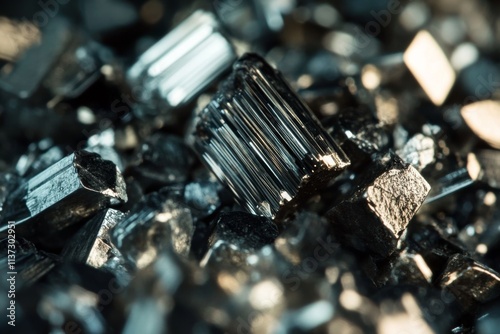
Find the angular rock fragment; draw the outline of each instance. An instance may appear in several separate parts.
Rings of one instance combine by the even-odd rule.
[[[247,54],[236,63],[232,74],[224,83],[218,93],[200,115],[196,130],[196,139],[195,148],[203,161],[225,185],[231,189],[240,205],[252,213],[280,220],[327,181],[342,171],[349,163],[347,157],[288,86],[281,76],[261,58],[253,54]]]
[[[356,108],[349,107],[344,110],[336,117],[332,127],[328,129],[332,136],[341,147],[348,157],[351,162],[349,169],[355,171],[364,170],[367,163],[370,163],[372,155],[386,150],[389,139],[383,128],[371,110],[362,105]]]
[[[390,153],[377,160],[365,174],[360,177],[360,182],[350,197],[337,205],[328,212],[327,216],[340,240],[358,249],[367,251],[382,257],[390,255],[394,250],[399,239],[413,216],[422,204],[430,189],[429,185],[413,167],[406,164],[396,155]]]
[[[484,303],[492,300],[500,296],[500,275],[495,271],[468,257],[458,254],[450,258],[450,259],[439,281],[441,287],[449,290],[467,307],[473,306],[473,303]]]
[[[122,253],[132,267],[141,269],[153,262],[163,250],[170,250],[179,255],[184,257],[188,255],[194,230],[193,219],[191,212],[188,206],[171,193],[171,189],[165,188],[157,192],[149,194],[132,208],[125,219],[121,220],[112,230],[112,241]]]
[[[442,198],[448,198],[463,189],[473,184],[477,177],[472,170],[467,170],[462,162],[457,156],[449,147],[450,142],[447,138],[443,130],[440,126],[431,124],[424,124],[420,133],[416,134],[408,140],[398,153],[404,161],[410,164],[418,170],[431,186],[431,190],[425,202],[430,203],[438,200]]]
[[[500,131],[498,131],[500,120],[500,101],[486,100],[469,104],[461,108],[461,115],[469,127],[476,135],[494,148],[500,149]]]
[[[207,252],[201,263],[204,267],[210,262],[220,262],[224,265],[232,264],[238,266],[245,265],[248,256],[268,244],[273,243],[278,234],[278,228],[269,218],[255,216],[251,214],[243,212],[230,212],[228,213],[222,213],[217,217],[213,231],[209,239],[209,247]]]
[[[147,115],[158,115],[158,105],[160,110],[164,112],[188,102],[204,89],[226,70],[230,67],[236,56],[231,44],[221,32],[218,23],[213,14],[198,10],[186,19],[172,31],[147,50],[127,72],[127,78],[140,104],[138,108],[140,114]]]
[[[105,209],[98,213],[84,225],[65,247],[62,253],[63,258],[68,261],[84,263],[95,268],[106,270],[116,275],[120,282],[128,282],[130,278],[125,261],[122,255],[111,241],[110,230],[127,216],[119,211],[112,209]]]
[[[26,237],[32,237],[43,244],[51,240],[60,244],[63,239],[60,234],[75,227],[75,224],[90,216],[99,210],[109,205],[123,202],[127,200],[125,185],[121,175],[113,163],[101,159],[99,155],[82,151],[76,151],[30,179],[8,197],[4,218],[0,232],[5,233],[8,220],[15,221],[17,232]]]
[[[408,140],[408,141],[400,152],[398,152],[401,158],[416,168],[420,172],[436,160],[436,146],[435,142],[432,137],[419,133],[414,136]]]
[[[455,82],[456,74],[450,62],[440,46],[432,35],[428,31],[422,30],[417,34],[412,42],[404,53],[404,61],[407,66],[415,77],[429,98],[435,105],[439,106],[443,104]]]

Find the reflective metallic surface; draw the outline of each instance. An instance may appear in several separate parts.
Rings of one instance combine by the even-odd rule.
[[[340,172],[349,164],[349,160],[338,146],[322,128],[312,114],[294,94],[280,76],[262,59],[255,55],[249,54],[242,57],[234,66],[233,75],[223,84],[222,89],[201,113],[196,130],[198,136],[195,146],[201,157],[223,183],[230,187],[240,203],[251,212],[269,217],[283,216],[280,210],[286,211],[293,207],[309,192]],[[244,166],[242,171],[238,171],[236,166]]]
[[[140,90],[140,100],[154,108],[154,103],[164,103],[168,109],[184,104],[189,101],[224,72],[236,57],[232,45],[220,31],[218,23],[210,12],[197,11],[145,52],[141,56],[133,66],[127,71],[127,77],[133,89]]]
[[[124,333],[129,334],[208,333],[498,334],[500,326],[500,2],[491,0],[336,0],[40,0],[0,1],[0,333]]]

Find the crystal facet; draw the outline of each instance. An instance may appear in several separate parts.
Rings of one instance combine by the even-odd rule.
[[[164,106],[163,109],[170,109],[184,104],[192,99],[229,67],[236,57],[233,47],[220,30],[219,25],[213,14],[198,9],[190,16],[168,34],[146,51],[128,71],[127,76],[133,91],[138,92],[137,97],[146,108],[146,112],[157,112],[157,104]]]
[[[340,148],[319,124],[310,111],[293,92],[279,74],[257,55],[247,53],[234,66],[233,73],[224,83],[219,91],[206,108],[201,112],[196,130],[197,137],[195,147],[204,162],[226,186],[232,190],[239,203],[246,208],[249,212],[279,219],[286,215],[288,211],[313,194],[315,190],[344,169],[350,162]]]
[[[82,151],[76,151],[28,180],[7,198],[8,208],[5,213],[0,233],[6,233],[8,219],[16,222],[19,233],[26,237],[33,237],[40,241],[52,235],[57,231],[62,231],[90,216],[107,205],[120,203],[127,200],[124,180],[116,167],[112,162],[101,159],[99,155]]]
[[[404,163],[397,155],[390,153],[375,161],[365,175],[361,176],[361,183],[346,200],[337,205],[327,213],[337,233],[343,236],[340,240],[362,250],[368,250],[382,257],[389,255],[393,252],[400,237],[410,221],[425,199],[430,190],[430,186],[415,168]]]

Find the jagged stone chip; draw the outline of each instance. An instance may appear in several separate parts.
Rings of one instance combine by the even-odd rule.
[[[428,184],[415,168],[406,164],[395,154],[389,153],[370,165],[365,175],[360,177],[360,183],[350,196],[330,210],[327,214],[337,235],[341,236],[339,240],[345,242],[358,249],[365,250],[382,257],[390,255],[396,247],[397,242],[410,221],[425,199],[430,189]]]
[[[5,206],[5,213],[0,232],[5,233],[8,221],[15,221],[17,232],[26,237],[30,237],[43,243],[48,243],[65,241],[56,233],[67,229],[105,207],[111,204],[116,204],[126,201],[127,197],[124,180],[116,167],[112,162],[104,160],[97,154],[84,151],[76,151],[28,180],[7,198]]]

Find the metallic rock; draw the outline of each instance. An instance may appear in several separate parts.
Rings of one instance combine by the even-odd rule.
[[[79,230],[62,251],[63,258],[67,261],[84,263],[90,266],[110,272],[117,276],[120,282],[124,284],[130,280],[130,274],[122,254],[118,250],[111,242],[110,232],[112,228],[118,224],[126,215],[119,211],[112,209],[106,209],[99,212]]]
[[[414,167],[420,172],[424,169],[429,165],[435,162],[436,156],[436,147],[435,142],[432,137],[426,136],[423,134],[419,133],[414,136],[408,140],[408,141],[400,152],[398,152],[401,157],[408,163]]]
[[[7,200],[4,218],[0,232],[5,234],[8,219],[16,222],[17,231],[20,235],[33,238],[42,243],[47,243],[56,238],[58,233],[73,229],[76,224],[106,206],[126,201],[127,197],[123,179],[116,167],[113,163],[103,160],[96,154],[83,151],[76,151],[25,182],[21,187],[11,194]],[[59,243],[65,239],[58,238]]]
[[[448,198],[463,189],[473,184],[477,177],[473,171],[467,170],[462,162],[450,148],[448,144],[453,143],[446,136],[445,132],[440,126],[431,124],[424,124],[421,131],[410,138],[402,148],[398,152],[404,161],[410,164],[417,169],[431,186],[431,190],[427,199],[426,203],[434,202],[442,198]]]
[[[388,140],[387,134],[370,109],[365,106],[360,106],[356,108],[349,107],[340,112],[338,116],[334,117],[333,127],[328,129],[333,137],[339,144],[350,160],[351,162],[350,170],[365,170],[365,165],[371,161],[371,156],[377,153],[386,151]]]
[[[389,255],[395,250],[397,242],[413,216],[422,204],[430,189],[429,185],[413,167],[407,165],[396,155],[390,153],[375,161],[365,175],[361,176],[358,186],[348,198],[330,210],[327,215],[340,241],[344,242],[358,249],[369,251],[378,256],[384,257]]]
[[[457,298],[463,302],[466,307],[471,306],[471,302],[483,303],[494,299],[500,297],[500,275],[491,269],[470,258],[458,254],[450,258],[450,259],[439,281],[442,288],[449,289]]]
[[[339,173],[349,164],[349,160],[338,146],[318,123],[311,113],[290,89],[282,77],[261,58],[253,54],[246,54],[235,64],[232,75],[226,80],[217,94],[201,113],[196,130],[197,137],[195,148],[203,161],[234,194],[238,202],[250,212],[268,217],[281,219],[303,200],[313,195],[317,188]]]

